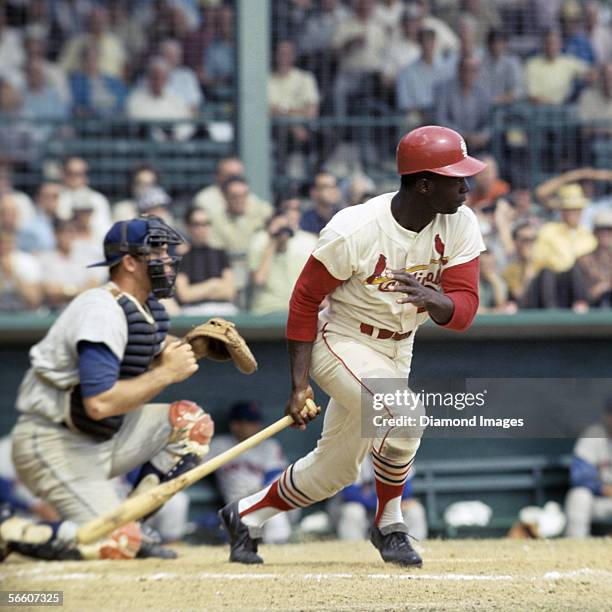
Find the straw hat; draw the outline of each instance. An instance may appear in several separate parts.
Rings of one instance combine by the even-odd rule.
[[[580,184],[576,183],[572,183],[561,186],[558,190],[557,195],[553,200],[553,204],[555,208],[567,210],[576,209],[583,209],[587,206],[588,201]]]

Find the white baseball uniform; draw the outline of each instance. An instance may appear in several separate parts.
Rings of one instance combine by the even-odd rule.
[[[471,210],[462,205],[453,215],[438,214],[420,233],[407,230],[397,223],[391,212],[391,201],[396,193],[387,193],[374,198],[363,204],[345,209],[336,214],[322,232],[313,255],[334,278],[344,281],[328,295],[329,304],[319,315],[317,336],[313,346],[310,375],[331,398],[325,415],[322,435],[314,450],[288,467],[277,483],[279,497],[290,507],[302,507],[329,497],[356,480],[366,453],[371,450],[377,473],[385,472],[390,485],[404,480],[419,444],[419,432],[412,432],[411,437],[393,437],[388,429],[378,431],[375,437],[361,435],[361,392],[376,393],[376,379],[402,379],[407,387],[415,332],[429,315],[411,304],[397,304],[400,294],[391,292],[390,280],[384,276],[385,270],[404,269],[414,275],[423,285],[440,290],[442,274],[446,269],[475,260],[485,248],[475,216]],[[249,515],[251,508],[261,504],[267,494],[265,490],[240,501],[239,508],[244,521],[251,529],[259,526]],[[421,406],[411,413],[418,417]]]
[[[63,518],[82,523],[118,506],[122,502],[109,479],[126,473],[164,451],[172,433],[167,404],[147,404],[127,414],[119,431],[110,439],[100,442],[85,434],[72,431],[63,425],[72,387],[79,383],[78,354],[77,346],[80,341],[104,343],[121,362],[128,339],[128,327],[125,314],[107,286],[85,291],[70,303],[44,337],[30,352],[31,366],[25,375],[18,392],[17,407],[21,415],[13,431],[13,459],[19,478],[34,494],[51,503]],[[150,320],[152,315],[140,307]]]
[[[612,497],[597,494],[587,486],[574,484],[567,494],[566,501],[566,512],[568,520],[566,532],[566,536],[580,538],[589,536],[592,521],[611,519],[612,515]],[[577,440],[574,450],[574,457],[592,466],[593,476],[599,481],[600,485],[612,486],[612,439],[602,424],[594,424],[586,429],[582,436]]]

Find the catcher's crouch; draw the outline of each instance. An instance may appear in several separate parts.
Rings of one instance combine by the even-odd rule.
[[[184,239],[158,217],[144,217],[114,224],[104,239],[105,260],[94,265],[109,265],[110,283],[82,293],[65,309],[44,338],[30,350],[31,363],[18,392],[17,407],[21,415],[13,431],[13,459],[20,479],[38,496],[53,504],[64,520],[82,524],[122,503],[109,479],[143,465],[135,486],[140,490],[174,476],[196,465],[207,451],[215,427],[211,419],[196,403],[181,400],[170,404],[148,403],[169,385],[187,379],[198,370],[197,358],[203,356],[201,340],[193,349],[188,339],[179,340],[168,335],[169,317],[159,299],[172,296],[179,257],[173,251]],[[158,546],[140,526],[132,523],[116,531],[92,553],[97,558],[130,558],[136,555],[169,557],[175,554]]]

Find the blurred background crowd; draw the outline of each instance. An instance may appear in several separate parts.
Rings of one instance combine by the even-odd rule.
[[[576,313],[612,305],[612,39],[610,2],[598,0],[271,0],[271,63],[267,87],[274,161],[271,194],[258,194],[250,185],[236,146],[237,71],[236,2],[216,0],[0,0],[0,312],[47,312],[60,309],[79,292],[104,280],[104,272],[84,266],[99,259],[103,235],[113,221],[143,213],[159,215],[180,228],[189,240],[171,308],[172,313],[229,315],[245,311],[258,315],[286,311],[291,289],[323,226],[339,210],[398,187],[393,165],[394,145],[405,130],[432,122],[454,128],[464,134],[470,153],[488,161],[488,168],[472,180],[468,204],[477,214],[488,249],[481,266],[481,310],[508,314],[524,308],[573,308]]]

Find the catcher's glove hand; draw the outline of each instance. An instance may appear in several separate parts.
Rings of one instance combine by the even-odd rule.
[[[197,359],[207,358],[216,361],[226,361],[233,360],[237,368],[245,374],[252,374],[257,368],[257,363],[252,353],[244,340],[236,329],[235,324],[220,318],[214,318],[196,327],[184,336],[183,341],[190,344]]]

